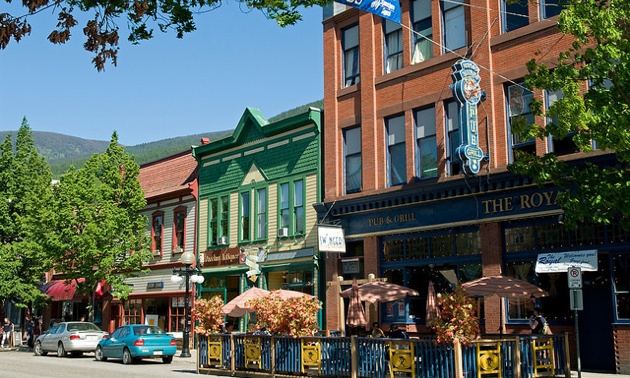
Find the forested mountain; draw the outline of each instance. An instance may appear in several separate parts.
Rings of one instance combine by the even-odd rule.
[[[34,139],[36,149],[47,161],[51,168],[54,178],[59,178],[70,166],[81,167],[86,160],[95,153],[103,153],[107,148],[110,141],[89,140],[57,133],[36,131],[32,130],[32,135]],[[125,146],[125,150],[135,156],[137,164],[142,164],[160,159],[190,149],[192,145],[199,145],[202,138],[208,138],[212,141],[232,134],[233,130],[225,130],[214,132],[182,136],[131,146]],[[269,119],[271,123],[298,114],[309,107],[323,108],[323,99],[284,112]],[[0,142],[4,140],[7,134],[11,133],[14,141],[18,131],[0,131]]]

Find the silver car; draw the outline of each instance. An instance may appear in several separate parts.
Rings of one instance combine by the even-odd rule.
[[[36,339],[34,349],[34,354],[38,356],[44,356],[51,352],[56,352],[58,357],[63,357],[70,353],[79,355],[85,352],[94,352],[99,341],[109,334],[103,331],[94,324],[89,322],[77,322],[62,322],[56,324],[46,331]]]

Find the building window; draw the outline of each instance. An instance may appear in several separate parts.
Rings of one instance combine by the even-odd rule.
[[[540,2],[541,8],[541,17],[544,19],[550,18],[559,15],[564,8],[564,6],[560,4],[562,0],[543,0]]]
[[[256,229],[256,239],[263,239],[267,238],[267,188],[261,188],[256,191],[257,198],[256,201],[256,214],[257,218]]]
[[[171,310],[169,322],[170,330],[169,332],[177,332],[182,331],[185,327],[185,297],[184,296],[180,297],[171,297]]]
[[[250,220],[251,204],[250,197],[251,195],[249,191],[240,193],[240,239],[245,241],[250,240]]]
[[[416,127],[416,174],[418,178],[424,178],[437,177],[437,155],[436,132],[436,124],[435,107],[432,106],[428,108],[416,110],[414,116]]]
[[[304,201],[305,203],[304,194],[304,180],[298,180],[294,182],[294,193],[293,191],[294,205],[293,213],[294,215],[294,229],[295,233],[299,234],[303,234],[305,230],[305,210]]]
[[[389,20],[385,20],[384,25],[385,43],[385,47],[384,51],[385,55],[385,73],[390,73],[400,69],[403,67],[403,54],[402,29],[402,25]]]
[[[450,176],[458,175],[461,171],[461,163],[455,154],[456,150],[462,143],[460,129],[460,119],[459,104],[454,101],[445,102],[445,115],[447,138],[447,174]]]
[[[287,229],[289,234],[303,234],[305,231],[305,211],[304,184],[304,180],[297,180],[295,181],[281,184],[280,187],[279,213],[280,217],[279,223],[279,227]]]
[[[346,194],[358,192],[361,190],[362,180],[362,166],[361,143],[361,131],[360,127],[356,127],[344,130],[345,179]]]
[[[466,46],[466,39],[465,16],[463,0],[450,0],[448,1],[441,1],[441,5],[443,22],[443,43],[445,47],[445,52],[447,52],[461,48]]]
[[[226,241],[228,234],[229,208],[229,200],[228,196],[224,196],[220,197],[209,199],[208,220],[208,246],[214,246],[225,243],[218,243],[221,241]],[[221,238],[225,238],[225,240],[221,240]]]
[[[559,156],[580,152],[572,138],[577,134],[574,132],[570,132],[563,138],[555,138],[550,134],[548,137],[548,151],[554,153]],[[558,100],[564,97],[563,91],[546,91],[546,109],[548,109]],[[558,124],[558,117],[547,118],[548,123],[550,122],[556,125]]]
[[[162,254],[163,241],[164,221],[164,216],[163,212],[157,212],[153,214],[152,225],[152,242],[151,249],[154,254]]]
[[[503,33],[508,32],[520,28],[529,24],[528,13],[528,0],[520,0],[514,1],[502,0],[502,17]]]
[[[343,30],[342,31],[343,65],[343,75],[344,83],[343,87],[347,87],[359,83],[360,79],[359,50],[359,41],[358,24]]]
[[[185,231],[186,227],[186,207],[179,207],[174,210],[174,243],[173,248],[174,252],[180,253],[185,251],[185,241],[186,235]]]
[[[511,135],[511,161],[514,162],[516,150],[528,153],[535,154],[535,139],[532,137],[528,138],[524,138],[514,133],[514,129],[518,126],[524,130],[530,125],[534,123],[534,116],[529,107],[531,101],[533,97],[533,93],[523,85],[525,83],[518,83],[514,84],[508,84],[506,88],[508,121],[508,135]]]
[[[420,63],[432,57],[433,57],[433,45],[431,41],[433,39],[431,9],[431,0],[414,0],[412,3],[412,8],[413,38],[412,64]]]
[[[386,126],[387,148],[388,187],[406,183],[406,154],[405,131],[405,122],[404,115],[399,115],[385,120]]]
[[[127,299],[124,304],[124,324],[142,324],[142,299]]]
[[[630,320],[630,255],[626,254],[612,254],[613,264],[613,271],[614,287],[616,303],[616,318],[619,320],[623,320],[627,321]]]

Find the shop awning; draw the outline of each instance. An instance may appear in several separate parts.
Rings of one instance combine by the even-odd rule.
[[[74,296],[76,289],[76,281],[72,281],[68,283],[64,280],[52,280],[43,285],[42,292],[50,297],[52,301],[70,301]]]
[[[76,286],[77,282],[74,280],[68,283],[64,280],[53,280],[48,282],[41,287],[42,292],[50,297],[52,301],[70,301],[75,297]],[[100,283],[97,288],[95,295],[95,299],[100,299],[103,294],[103,283]],[[83,277],[77,281],[80,283],[84,282]]]

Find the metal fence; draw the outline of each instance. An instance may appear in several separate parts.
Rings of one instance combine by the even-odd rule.
[[[310,337],[296,338],[280,336],[260,336],[245,334],[219,334],[207,336],[198,335],[198,371],[237,376],[260,376],[305,375],[327,377],[372,378],[398,377],[423,378],[464,378],[503,377],[528,378],[547,376],[570,377],[566,335],[536,336],[532,335],[506,336],[495,338],[481,338],[466,346],[436,344],[433,339],[398,339],[353,337]]]

